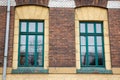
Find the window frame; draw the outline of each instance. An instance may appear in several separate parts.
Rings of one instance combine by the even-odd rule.
[[[19,23],[19,37],[18,50],[18,67],[44,67],[44,31],[45,33],[44,28],[44,23],[45,25],[44,20],[20,20]],[[36,60],[37,52],[36,47],[38,47],[37,42],[37,36],[41,36],[42,34],[42,41],[43,39],[42,44],[42,65],[40,65],[34,64],[34,66],[28,65],[28,60],[27,62],[28,58],[28,42],[27,43],[29,36],[32,36],[30,35],[34,35],[35,39],[35,42],[34,46],[35,44],[34,51],[34,55],[35,53],[34,58],[35,58],[34,61],[36,64],[37,58]],[[27,52],[27,54],[25,54],[25,59],[27,56],[27,60],[25,60],[25,65],[21,66],[20,63],[20,49],[21,43],[20,45],[21,40],[21,36],[24,35],[26,36],[26,40],[27,44],[25,44],[26,49],[25,52]],[[29,32],[29,24],[30,22],[34,22],[35,24],[35,28],[36,26],[35,32]],[[22,22],[26,22],[26,32],[21,32],[22,28],[21,30],[21,24]],[[38,25],[39,21],[41,23],[42,21],[43,25],[43,31],[42,32],[38,32]]]
[[[105,56],[104,43],[104,36],[103,23],[102,21],[96,22],[98,21],[79,21],[79,34],[80,44],[80,63],[81,67],[103,67],[104,69],[105,65]],[[89,59],[88,57],[91,55],[88,55],[88,47],[91,45],[88,45],[88,38],[89,36],[93,36],[94,38],[94,45],[91,46],[94,46],[95,50],[94,48],[95,52],[95,65],[91,66],[93,65],[89,65],[89,61],[88,63]],[[83,65],[82,62],[82,57],[83,55],[81,53],[82,53],[81,50],[81,45],[82,47],[81,42],[81,36],[85,36],[86,43],[85,41],[86,45],[84,45],[86,49],[87,57],[87,65]],[[98,55],[99,57],[97,50],[98,45],[97,44],[97,36],[101,36],[102,40],[102,57],[103,61],[102,59],[103,65],[99,65],[98,59],[99,61]],[[94,28],[94,32],[92,33],[88,33],[88,24],[91,23],[95,26],[93,26]],[[85,33],[81,33],[80,28],[81,23],[84,23],[85,25]],[[97,23],[101,24],[101,33],[97,33],[96,30],[97,32],[96,25]]]

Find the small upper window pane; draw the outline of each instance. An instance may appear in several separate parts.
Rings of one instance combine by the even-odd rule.
[[[29,32],[35,32],[36,31],[35,28],[36,30],[35,22],[30,22],[29,25]]]
[[[26,22],[21,22],[21,32],[26,32],[27,26]]]
[[[80,31],[81,33],[85,33],[85,24],[84,23],[80,23]]]
[[[39,22],[38,25],[38,32],[43,32],[43,22]]]
[[[102,27],[100,23],[98,24],[96,24],[96,33],[102,33]]]
[[[90,23],[88,23],[87,27],[88,25],[88,33],[94,33],[94,24]]]

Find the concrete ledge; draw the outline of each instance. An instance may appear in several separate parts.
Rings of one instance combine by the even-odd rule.
[[[113,74],[120,74],[120,68],[112,68]]]
[[[49,69],[49,73],[76,73],[76,68],[74,67],[50,67]]]

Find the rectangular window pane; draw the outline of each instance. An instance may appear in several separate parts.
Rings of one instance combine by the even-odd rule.
[[[28,56],[28,64],[29,66],[33,66],[34,64],[34,57],[35,56],[32,55]]]
[[[81,33],[85,33],[85,24],[84,23],[80,23],[80,31]]]
[[[97,37],[97,45],[102,45],[102,37],[98,36],[100,37]]]
[[[25,54],[26,50],[26,46],[20,46],[20,54]]]
[[[89,36],[88,39],[88,45],[94,45],[95,41],[94,42],[94,37],[93,36]]]
[[[25,55],[21,55],[20,58],[20,64],[21,66],[25,65]]]
[[[86,45],[86,40],[85,36],[81,36],[81,45]]]
[[[43,36],[38,36],[38,45],[42,45],[43,43]]]
[[[29,39],[28,42],[29,45],[34,45],[35,43],[35,36],[33,35],[31,35],[27,38]]]
[[[81,55],[85,55],[86,53],[86,46],[81,46]]]
[[[96,62],[95,58],[96,57],[92,55],[90,56],[89,57],[89,65],[95,65],[95,60]]]
[[[25,35],[21,35],[21,44],[26,44],[26,36]]]
[[[82,62],[82,66],[87,65],[87,59],[86,55],[85,55],[81,57]]]
[[[38,32],[43,32],[43,22],[39,22],[38,25]]]
[[[89,22],[87,26],[88,28],[88,33],[94,33],[94,24],[90,23]]]
[[[96,33],[102,33],[102,27],[100,23],[97,23],[96,26]]]
[[[90,55],[94,55],[95,53],[95,47],[93,46],[88,46],[88,54]]]
[[[36,31],[36,27],[35,24],[37,23],[34,22],[30,22],[29,25],[29,32],[35,32]]]
[[[42,65],[42,56],[38,56],[38,65]]]
[[[26,32],[27,30],[27,23],[25,22],[21,22],[21,32]]]
[[[35,52],[35,46],[28,46],[28,52]]]

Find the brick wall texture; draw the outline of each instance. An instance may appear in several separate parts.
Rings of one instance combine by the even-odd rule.
[[[50,14],[49,12],[50,17],[49,28],[49,50],[50,48],[49,53],[49,66],[52,67],[75,67],[75,25],[74,21],[75,15],[74,9],[66,8],[50,8]]]
[[[110,9],[108,10],[109,16],[109,23],[110,37],[110,41],[111,53],[112,63],[112,67],[120,67],[120,9]]]
[[[4,7],[0,7],[0,18],[3,18],[1,19],[0,20],[0,67],[4,66],[3,65],[4,48],[6,46],[4,45],[5,43],[5,35],[6,29],[5,31],[6,27],[6,9],[8,8]],[[14,7],[11,7],[10,18],[10,27],[9,40],[9,44],[8,49],[9,47],[8,54],[8,67],[11,67],[12,65],[12,61],[13,47],[13,40],[14,26]]]

